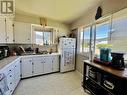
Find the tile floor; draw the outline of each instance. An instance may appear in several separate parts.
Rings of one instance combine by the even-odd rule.
[[[56,73],[42,76],[36,77],[31,78],[22,80],[15,91],[13,95],[88,95],[88,94],[84,92],[83,88],[81,86],[81,80],[82,80],[78,73],[76,72],[70,72],[66,73],[62,73],[64,74],[58,73]]]

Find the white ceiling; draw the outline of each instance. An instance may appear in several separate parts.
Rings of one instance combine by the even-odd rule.
[[[102,1],[103,0],[15,0],[16,2],[16,12],[19,13],[26,13],[36,15],[41,17],[45,17],[59,21],[66,23],[70,23],[79,17],[86,12],[88,12],[88,10],[92,8]]]

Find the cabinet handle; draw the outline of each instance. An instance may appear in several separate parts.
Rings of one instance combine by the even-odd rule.
[[[9,71],[11,71],[10,69]]]
[[[12,77],[12,75],[9,76]]]
[[[12,83],[13,82],[9,83],[12,84]]]

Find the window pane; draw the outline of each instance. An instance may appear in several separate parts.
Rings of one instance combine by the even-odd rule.
[[[36,31],[35,34],[36,32],[36,44],[43,45],[43,33],[41,32]]]
[[[35,38],[36,42],[36,44],[43,45],[47,45],[51,44],[51,32],[41,31],[35,31],[36,40]]]
[[[52,33],[48,32],[44,32],[44,44],[48,45],[47,44],[49,45],[51,43],[50,40],[50,34]]]
[[[81,29],[80,36],[80,52],[82,52],[83,48],[82,49],[83,39],[83,29]]]
[[[95,50],[95,54],[99,54],[100,52],[100,50],[98,49],[103,48],[109,47],[108,46],[108,37],[109,33],[108,35],[109,31],[109,24],[107,21],[106,23],[98,24],[96,26],[96,41],[95,45],[96,43]]]
[[[83,32],[83,45],[82,43],[83,48],[83,52],[89,52],[90,40],[90,27],[86,28],[85,28]]]

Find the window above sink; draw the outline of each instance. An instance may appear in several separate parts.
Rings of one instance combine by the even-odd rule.
[[[55,28],[47,26],[43,27],[44,26],[32,24],[31,27],[32,25],[31,29],[32,27],[32,36],[31,34],[33,41],[32,42],[37,45],[42,45],[40,46],[44,45],[46,46],[49,45],[56,44],[57,43],[58,33],[57,34],[58,30]]]

